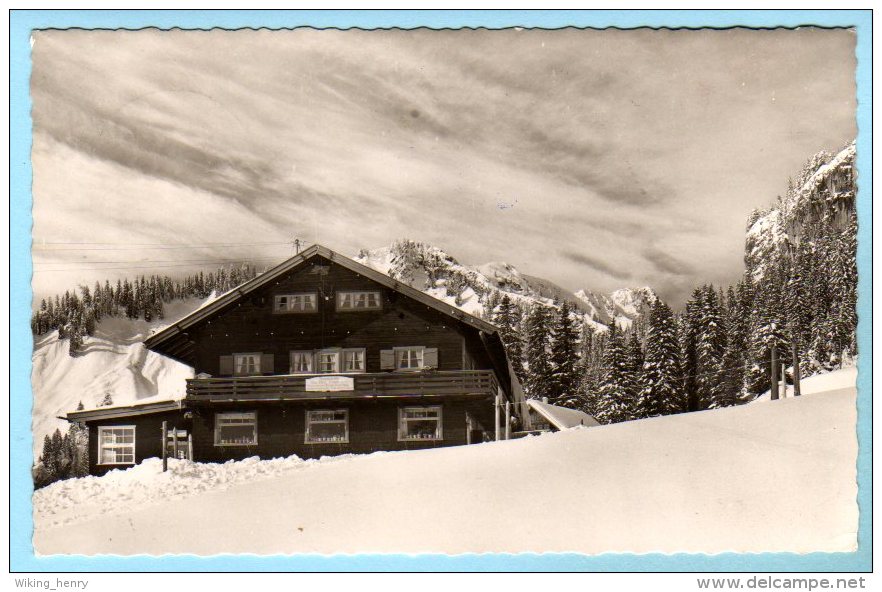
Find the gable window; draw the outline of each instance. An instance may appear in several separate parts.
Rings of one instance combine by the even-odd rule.
[[[343,350],[343,372],[365,372],[365,349],[361,349],[347,349]]]
[[[306,410],[306,428],[305,443],[348,443],[349,436],[348,409],[338,409],[334,410]]]
[[[279,313],[311,313],[316,311],[317,293],[294,293],[292,294],[285,294],[275,295],[274,300],[274,312]]]
[[[314,372],[314,355],[312,351],[290,351],[290,374],[308,374]]]
[[[256,412],[226,412],[215,414],[215,446],[248,446],[257,444],[257,423]]]
[[[316,355],[317,363],[317,373],[338,373],[340,366],[340,350],[319,350]]]
[[[234,354],[234,374],[240,376],[256,375],[261,373],[261,358],[262,354],[258,352],[259,353],[246,353]]]
[[[135,425],[125,426],[98,426],[98,465],[104,465],[135,464]]]
[[[395,367],[399,370],[404,370],[421,369],[424,365],[424,347],[420,346],[416,347],[400,347],[394,348],[395,354]]]
[[[346,291],[337,293],[337,310],[342,311],[378,310],[382,308],[381,292],[377,291]]]
[[[399,407],[399,428],[398,437],[399,441],[415,441],[442,440],[442,411],[441,406],[426,406],[424,407]]]

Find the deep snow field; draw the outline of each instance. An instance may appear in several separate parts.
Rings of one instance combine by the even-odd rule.
[[[676,552],[847,551],[855,549],[858,514],[855,460],[857,452],[854,373],[848,370],[807,380],[804,397],[570,431],[516,440],[412,452],[393,452],[305,461],[295,458],[260,461],[253,459],[219,465],[176,462],[165,475],[154,458],[126,471],[56,483],[34,494],[35,548],[38,554],[290,553],[427,552]],[[824,392],[810,387],[813,380],[825,380]]]
[[[44,436],[49,435],[56,429],[68,430],[68,423],[58,417],[75,410],[80,401],[88,409],[100,406],[105,396],[110,394],[114,405],[128,405],[156,400],[178,399],[184,396],[185,380],[194,376],[192,368],[146,349],[142,343],[149,335],[186,315],[208,300],[188,299],[166,304],[165,319],[152,322],[115,317],[104,319],[98,324],[94,335],[84,337],[82,350],[74,357],[68,354],[69,343],[68,339],[59,340],[57,330],[35,337],[31,381],[34,395],[32,421],[34,458],[38,457],[42,450]]]

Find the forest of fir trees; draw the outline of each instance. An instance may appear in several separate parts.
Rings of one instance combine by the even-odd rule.
[[[793,384],[795,369],[802,378],[850,364],[856,355],[857,301],[857,222],[850,165],[830,177],[824,188],[807,196],[796,192],[831,155],[822,154],[809,161],[784,198],[778,198],[777,210],[784,213],[787,237],[761,256],[747,256],[745,273],[737,284],[724,287],[705,285],[695,288],[682,310],[676,313],[660,298],[651,304],[650,311],[625,330],[612,323],[607,331],[595,331],[577,321],[567,301],[558,306],[517,302],[504,295],[491,313],[528,397],[583,410],[603,424],[736,405],[749,401],[772,387],[771,358],[773,349],[784,368],[786,384]],[[748,229],[765,212],[756,211],[748,219]]]
[[[164,305],[174,300],[194,298],[205,299],[213,293],[220,294],[258,275],[256,269],[247,263],[239,267],[221,268],[207,274],[201,272],[181,278],[155,275],[118,279],[114,285],[107,279],[103,284],[96,282],[93,288],[83,285],[50,298],[44,298],[31,318],[31,328],[34,335],[41,335],[57,330],[59,339],[69,339],[69,354],[73,356],[80,350],[85,336],[94,334],[97,322],[106,317],[125,317],[131,319],[142,319],[148,322],[164,318]]]

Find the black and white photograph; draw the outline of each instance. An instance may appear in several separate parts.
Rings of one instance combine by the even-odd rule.
[[[855,30],[805,26],[796,28],[241,29],[44,29],[31,33],[32,230],[33,549],[37,556],[563,553],[853,553],[858,545],[856,376],[870,370],[857,346],[857,215]]]

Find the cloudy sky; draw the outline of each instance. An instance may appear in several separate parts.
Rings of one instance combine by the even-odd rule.
[[[810,156],[822,149],[834,150],[855,137],[854,35],[846,30],[606,31],[320,31],[301,29],[292,31],[132,32],[46,31],[33,34],[34,289],[37,296],[95,280],[139,273],[181,273],[247,257],[266,265],[294,254],[289,244],[293,236],[349,254],[406,237],[436,244],[469,265],[500,259],[573,290],[649,285],[678,305],[695,284],[731,282],[741,273],[745,219],[752,208],[769,206]]]

